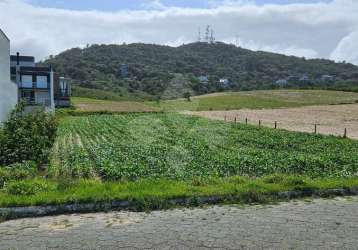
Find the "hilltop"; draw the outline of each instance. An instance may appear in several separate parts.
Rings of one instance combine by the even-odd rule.
[[[323,59],[308,59],[260,51],[256,52],[219,42],[213,44],[203,43],[195,43],[174,47],[150,44],[92,45],[85,48],[74,48],[63,52],[56,56],[52,56],[43,63],[50,64],[54,67],[56,71],[71,78],[75,87],[74,95],[110,99],[126,99],[130,98],[145,99],[169,99],[183,96],[186,91],[194,95],[229,90],[241,90],[272,89],[280,87],[274,83],[279,79],[308,77],[309,81],[301,82],[297,81],[288,81],[285,87],[290,88],[316,88],[346,90],[358,90],[358,67],[352,64],[344,63],[336,63],[332,61]],[[334,81],[324,82],[319,80],[322,75],[328,75],[336,77]],[[222,85],[218,82],[221,77],[229,80],[229,84]],[[199,81],[198,76],[208,76],[208,81],[203,83]]]

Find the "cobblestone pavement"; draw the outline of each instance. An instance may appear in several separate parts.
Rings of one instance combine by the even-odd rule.
[[[0,224],[0,249],[146,249],[290,249],[358,249],[358,197],[349,197],[330,200],[296,201],[265,206],[216,206],[204,208],[167,210],[148,213],[119,212],[73,215],[24,219],[9,221]]]

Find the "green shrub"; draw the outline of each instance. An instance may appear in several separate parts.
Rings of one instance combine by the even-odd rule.
[[[15,195],[34,195],[40,192],[49,191],[55,190],[55,186],[46,182],[43,180],[30,180],[32,181],[26,180],[21,180],[23,181],[10,182],[10,183],[6,185],[5,189],[8,194]]]
[[[35,177],[35,176],[37,172],[36,164],[33,162],[27,161],[29,162],[18,163],[10,165],[6,167],[0,167],[0,189],[4,187],[4,186],[7,182],[12,181],[23,180]]]
[[[9,119],[4,123],[2,128],[0,128],[0,165],[9,165],[15,163],[26,161],[33,161],[37,163],[46,162],[56,136],[57,126],[57,121],[54,115],[47,113],[43,110],[39,110],[35,112],[27,113],[24,110],[24,105],[20,104],[11,113]]]

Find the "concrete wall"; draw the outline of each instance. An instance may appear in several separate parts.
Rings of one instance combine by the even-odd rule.
[[[14,107],[17,102],[17,85],[10,80],[10,42],[3,32],[0,29],[0,123],[6,120],[8,114],[10,110]]]

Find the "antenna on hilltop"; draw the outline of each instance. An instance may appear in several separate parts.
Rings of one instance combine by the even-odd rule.
[[[236,35],[235,42],[235,46],[238,47],[239,47],[239,39],[238,35]]]
[[[201,30],[199,26],[198,33],[198,42],[201,42]]]
[[[210,35],[210,25],[207,25],[205,33],[205,42],[209,43]]]
[[[211,27],[210,34],[210,43],[214,43],[215,42],[214,31]]]

